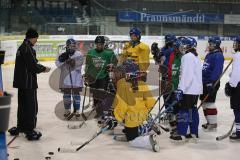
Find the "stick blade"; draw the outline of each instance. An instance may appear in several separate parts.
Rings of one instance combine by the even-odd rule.
[[[63,153],[75,153],[76,151],[76,149],[72,148],[63,148],[59,147],[58,150],[58,152]]]

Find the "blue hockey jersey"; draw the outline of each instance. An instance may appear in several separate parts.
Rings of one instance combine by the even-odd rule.
[[[164,46],[165,47],[161,48],[161,51],[166,58],[165,62],[164,60],[164,65],[168,66],[169,61],[171,53],[173,53],[174,49],[172,48],[168,48]]]
[[[220,76],[222,73],[224,62],[224,58],[223,53],[219,50],[214,50],[206,55],[203,66],[202,71],[202,76],[203,84],[212,83],[218,80]]]

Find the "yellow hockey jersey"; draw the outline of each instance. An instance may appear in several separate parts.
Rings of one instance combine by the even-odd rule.
[[[150,64],[149,56],[150,52],[149,46],[144,43],[141,42],[137,45],[133,47],[130,43],[131,42],[126,42],[121,55],[120,62],[122,62],[126,60],[127,59],[131,59],[133,60],[139,65],[140,71],[145,72],[146,72]]]
[[[152,95],[147,85],[143,81],[139,81],[138,84],[138,91],[134,92],[133,92],[131,87],[131,83],[127,82],[126,81],[124,77],[117,82],[117,92],[113,103],[114,111],[114,115],[117,120],[124,123],[126,127],[136,127],[142,124],[147,119],[148,115],[148,113],[152,108],[155,102],[155,100]]]

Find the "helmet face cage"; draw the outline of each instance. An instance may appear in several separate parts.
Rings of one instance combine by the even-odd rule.
[[[187,38],[182,39],[181,45],[180,45],[179,49],[182,54],[186,54],[189,50],[194,48],[194,50],[197,46],[197,43],[195,39],[191,37],[187,37]]]
[[[182,39],[178,38],[174,40],[173,45],[174,49],[176,50],[180,50],[180,48],[182,41],[181,43]]]
[[[182,54],[186,54],[187,50],[189,49],[188,45],[184,44],[182,44],[179,46],[179,50]]]
[[[72,39],[68,39],[66,42],[66,49],[69,50],[76,50],[76,41],[75,40],[71,38]]]
[[[177,50],[177,51],[182,52],[180,51],[180,48],[182,44],[182,41],[185,37],[178,37],[177,39],[175,39],[175,41],[173,42],[173,46],[175,50]],[[183,46],[182,47],[183,47]],[[183,49],[183,48],[182,48]]]
[[[217,47],[216,43],[210,42],[208,42],[209,46],[209,48],[216,48]]]
[[[105,42],[104,46],[106,47],[104,48],[109,48],[110,40],[107,36],[104,36]]]

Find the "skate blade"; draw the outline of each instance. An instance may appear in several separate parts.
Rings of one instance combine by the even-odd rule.
[[[201,129],[205,132],[217,132],[217,128],[209,129],[203,129],[205,128]]]

